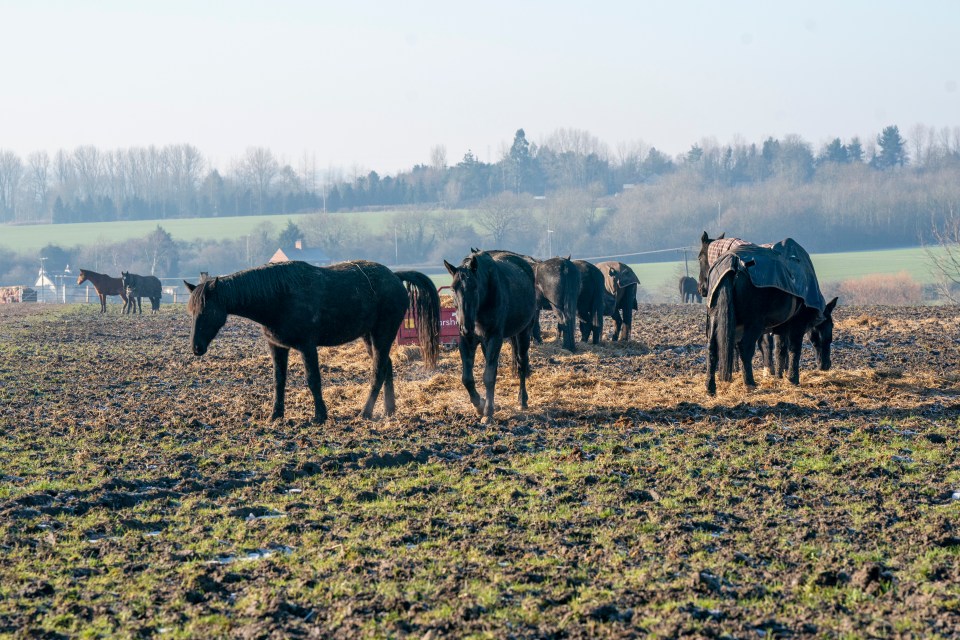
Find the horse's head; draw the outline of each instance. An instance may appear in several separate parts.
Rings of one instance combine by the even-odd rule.
[[[480,281],[478,260],[476,255],[472,255],[467,258],[457,267],[444,260],[444,265],[452,277],[452,287],[460,330],[462,335],[472,335],[475,331],[475,325],[480,303]]]
[[[76,285],[79,285],[86,281],[88,277],[86,270],[81,269],[78,276]]]
[[[209,345],[225,323],[228,315],[225,307],[217,294],[217,286],[219,277],[194,285],[186,281],[184,283],[190,292],[190,297],[187,303],[187,309],[194,321],[191,333],[192,352],[197,356],[202,356],[207,350]]]
[[[710,244],[715,241],[724,238],[725,232],[716,238],[710,239],[706,231],[704,231],[701,237],[701,248],[698,256],[698,260],[700,268],[699,273],[698,287],[699,293],[702,297],[708,296],[708,276],[710,268],[708,256],[708,249]]]
[[[127,290],[131,288],[132,284],[129,272],[121,271],[121,279],[124,290]]]
[[[835,297],[825,306],[824,313],[824,320],[810,329],[810,338],[814,348],[819,368],[822,372],[829,370],[831,366],[831,361],[830,354],[833,335],[834,322],[832,318],[832,313],[839,299]]]

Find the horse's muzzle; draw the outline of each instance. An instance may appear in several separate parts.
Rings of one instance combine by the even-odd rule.
[[[195,344],[193,347],[193,353],[197,356],[203,356],[208,347]]]

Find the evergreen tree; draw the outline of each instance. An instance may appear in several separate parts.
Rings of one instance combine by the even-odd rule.
[[[288,220],[286,227],[280,232],[278,240],[280,248],[287,248],[294,247],[296,242],[303,239],[303,234],[299,227],[291,220]]]
[[[892,125],[884,128],[881,134],[877,138],[877,144],[879,148],[879,152],[874,159],[874,166],[880,169],[887,169],[899,166],[904,166],[907,162],[906,147],[906,142],[901,136],[897,126]]]
[[[521,128],[516,131],[514,141],[509,152],[508,165],[511,177],[511,189],[514,193],[518,194],[525,189],[529,190],[529,185],[532,161],[533,162],[530,150],[530,144],[526,139],[524,130]]]
[[[858,137],[854,137],[845,147],[846,151],[847,161],[849,163],[858,163],[863,161],[864,155],[862,145]]]
[[[818,159],[819,163],[827,162],[844,163],[848,163],[848,153],[847,149],[842,143],[840,138],[834,138],[823,150]]]

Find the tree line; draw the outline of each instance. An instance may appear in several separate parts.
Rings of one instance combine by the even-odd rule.
[[[469,149],[460,161],[449,165],[443,146],[434,147],[430,161],[389,177],[355,168],[348,177],[341,171],[320,172],[308,156],[295,167],[278,159],[269,148],[253,147],[223,171],[213,166],[196,147],[188,144],[107,150],[88,145],[52,154],[40,150],[22,158],[12,151],[0,149],[0,222],[78,222],[289,213],[413,206],[468,207],[503,192],[544,196],[562,191],[587,190],[601,196],[612,196],[628,189],[651,185],[678,173],[708,189],[784,180],[794,184],[808,183],[842,165],[865,166],[880,172],[904,167],[931,171],[960,160],[960,127],[937,129],[916,125],[908,141],[893,124],[866,143],[855,137],[845,141],[837,138],[817,149],[798,136],[772,137],[758,143],[700,141],[675,158],[642,143],[620,145],[615,152],[585,130],[559,129],[538,144],[527,139],[524,129],[516,130],[512,143],[496,162],[482,162]]]

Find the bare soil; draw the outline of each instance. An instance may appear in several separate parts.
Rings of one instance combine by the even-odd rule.
[[[5,305],[0,314],[0,636],[45,637],[498,637],[955,637],[960,634],[960,317],[956,307],[838,307],[832,371],[817,372],[807,349],[799,387],[759,374],[755,392],[734,381],[710,399],[705,393],[704,308],[698,305],[641,305],[632,343],[583,346],[573,355],[557,347],[554,333],[532,351],[529,411],[519,412],[508,347],[499,373],[497,423],[481,426],[461,384],[458,354],[446,352],[436,373],[425,370],[415,347],[394,348],[398,414],[370,421],[359,419],[370,363],[360,343],[320,351],[330,422],[316,427],[300,361],[292,357],[285,421],[269,422],[274,375],[257,325],[232,318],[202,359],[190,354],[188,318],[181,307],[165,307],[158,316],[122,317],[87,306]]]

